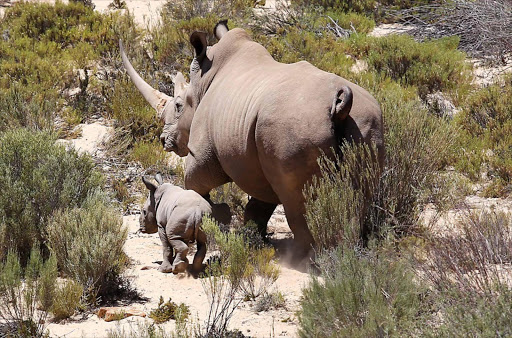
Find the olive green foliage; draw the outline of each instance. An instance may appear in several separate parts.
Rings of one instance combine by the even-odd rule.
[[[335,9],[340,10],[344,12],[348,12],[350,11],[358,13],[371,13],[375,8],[376,4],[376,0],[292,0],[292,3],[299,5],[302,7],[317,6],[322,7],[326,9]]]
[[[51,310],[54,316],[54,320],[58,320],[68,318],[74,314],[77,310],[82,308],[81,300],[83,295],[84,290],[83,286],[79,283],[71,280],[65,282],[65,284],[57,289],[55,293],[55,296]]]
[[[189,20],[195,18],[205,17],[209,14],[214,14],[217,16],[222,18],[229,17],[233,18],[242,16],[256,4],[262,1],[254,0],[209,0],[205,1],[189,0],[185,0],[183,1],[168,1],[164,8],[163,14],[177,20]]]
[[[29,259],[25,268],[22,267],[20,260],[16,252],[11,250],[7,253],[5,261],[0,264],[0,317],[4,321],[2,324],[7,331],[7,336],[32,337],[43,337],[47,334],[45,330],[49,307],[51,307],[55,292],[55,284],[57,272],[57,268],[54,259],[50,259],[44,262],[36,246],[31,251]]]
[[[166,322],[171,319],[178,321],[183,322],[187,319],[190,314],[189,308],[183,303],[178,305],[169,299],[166,303],[161,295],[159,302],[158,307],[150,312],[149,317],[153,319],[155,323],[160,324]]]
[[[89,156],[79,154],[73,150],[67,151],[64,147],[55,144],[55,138],[50,134],[43,132],[34,132],[24,129],[17,129],[0,134],[0,189],[2,193],[0,197],[0,260],[4,258],[9,248],[18,252],[23,266],[27,262],[31,248],[35,245],[45,247],[46,235],[45,228],[48,220],[54,211],[66,207],[79,207],[87,197],[88,193],[99,187],[102,182],[101,176],[94,170],[94,165]]]
[[[452,156],[454,137],[456,131],[447,120],[429,114],[417,98],[413,88],[404,89],[390,79],[380,83],[373,77],[365,77],[360,80],[367,81],[367,88],[374,90],[377,99],[381,104],[386,123],[385,132],[386,155],[384,168],[379,168],[371,156],[368,148],[359,146],[340,148],[343,155],[342,163],[323,158],[320,162],[323,175],[321,179],[316,177],[305,191],[306,205],[306,218],[318,248],[332,248],[344,242],[356,245],[370,233],[384,232],[391,230],[398,234],[413,233],[419,229],[418,218],[424,204],[432,202],[440,209],[445,209],[443,205],[454,199],[452,186],[445,183],[446,178],[438,173]]]
[[[128,329],[119,326],[115,329],[108,330],[106,337],[111,338],[183,338],[196,337],[187,329],[179,331],[177,328],[175,332],[168,332],[163,328],[158,325],[153,324],[155,323],[150,324],[146,322],[142,323],[138,322],[134,329],[132,326]]]
[[[89,108],[84,105],[85,87],[77,98],[60,99],[63,90],[78,85],[77,74],[73,70],[93,67],[92,61],[104,56],[117,52],[117,44],[121,35],[126,36],[133,30],[127,22],[131,18],[117,14],[104,15],[98,13],[80,3],[74,2],[67,4],[58,2],[54,5],[44,3],[20,2],[7,9],[0,23],[0,30],[4,33],[0,43],[0,93],[2,97],[0,120],[0,131],[12,126],[27,126],[39,128],[51,128],[56,111],[62,109],[65,103],[73,109],[78,109],[78,115],[83,117]],[[78,99],[82,100],[81,105],[76,106]],[[118,28],[123,27],[123,32]]]
[[[417,86],[419,96],[424,99],[427,94],[439,91],[468,91],[471,78],[470,67],[465,61],[465,54],[457,50],[458,39],[454,37],[419,43],[405,35],[393,35],[377,38],[361,35],[353,35],[349,41],[351,54],[367,61],[371,70],[391,78],[405,86]]]
[[[384,167],[378,188],[374,193],[374,199],[367,217],[367,223],[370,229],[380,229],[391,227],[396,233],[413,232],[417,229],[419,213],[425,204],[429,202],[442,209],[442,203],[447,201],[450,190],[448,185],[443,185],[443,177],[437,174],[453,156],[454,149],[453,144],[458,131],[449,121],[443,118],[434,116],[427,111],[415,96],[413,89],[403,89],[395,83],[387,80],[381,83],[375,83],[376,87],[372,87],[369,82],[366,87],[372,89],[378,102],[380,102],[385,123],[385,133],[386,157]],[[436,195],[431,193],[437,190]]]
[[[279,269],[272,261],[274,250],[270,248],[253,249],[246,242],[244,236],[232,232],[228,233],[223,233],[215,221],[205,215],[202,224],[203,229],[207,235],[209,248],[219,251],[219,259],[211,261],[201,281],[210,305],[209,314],[205,326],[201,332],[201,336],[223,336],[229,333],[227,326],[235,309],[243,299],[250,300],[266,293],[269,288],[277,279],[279,275]]]
[[[462,130],[461,145],[465,152],[463,160],[459,162],[458,169],[465,171],[473,177],[477,179],[483,161],[489,164],[489,175],[502,184],[502,189],[511,184],[512,176],[512,77],[506,77],[503,84],[496,84],[477,90],[469,96],[463,111],[456,119]],[[496,192],[500,195],[500,189]]]
[[[325,253],[317,261],[321,276],[312,276],[311,283],[304,289],[301,301],[301,309],[298,314],[300,327],[299,334],[303,337],[353,337],[410,336],[421,323],[422,311],[426,311],[422,299],[425,290],[414,281],[414,274],[406,260],[399,258],[391,252],[378,252],[384,249],[360,250],[341,246],[336,249]]]
[[[88,196],[81,207],[70,208],[59,210],[53,214],[48,226],[48,237],[49,245],[54,252],[60,269],[68,276],[79,282],[89,294],[90,301],[95,299],[96,295],[104,297],[115,292],[119,286],[117,280],[124,266],[126,259],[122,248],[127,236],[127,229],[122,227],[122,220],[118,213],[110,206],[107,197],[99,191]]]

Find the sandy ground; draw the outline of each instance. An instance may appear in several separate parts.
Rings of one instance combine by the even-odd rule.
[[[189,306],[192,317],[190,327],[204,325],[204,321],[207,317],[209,304],[200,279],[195,279],[184,274],[177,275],[160,273],[155,269],[161,259],[161,245],[157,234],[150,235],[138,233],[138,215],[124,216],[124,225],[129,229],[129,235],[125,247],[125,252],[133,261],[133,265],[126,273],[133,285],[147,301],[129,304],[125,306],[133,306],[148,313],[157,306],[161,295],[166,301],[170,298],[177,303],[184,303]],[[297,320],[294,313],[298,308],[298,303],[301,293],[301,288],[307,284],[309,277],[307,273],[281,266],[280,277],[272,288],[281,292],[286,300],[286,309],[273,310],[266,312],[257,312],[253,310],[254,302],[243,302],[235,312],[229,327],[239,329],[246,335],[254,337],[287,336],[296,336],[297,326]],[[115,322],[106,322],[93,314],[89,314],[86,320],[71,320],[65,323],[52,324],[48,325],[52,337],[104,337],[108,330],[125,330],[136,329],[138,324],[145,323],[153,323],[152,319],[139,317],[131,317]],[[176,327],[173,320],[161,325],[168,333]],[[284,223],[279,231],[290,232]],[[278,211],[274,224],[279,221],[280,216]],[[155,268],[147,269],[141,269],[148,266]],[[189,257],[190,261],[193,255]]]
[[[200,279],[195,279],[184,274],[177,275],[160,273],[156,269],[161,259],[161,243],[157,234],[150,235],[139,233],[138,215],[123,216],[123,222],[129,233],[124,249],[133,264],[125,273],[131,284],[145,300],[122,304],[127,308],[132,306],[143,311],[147,314],[158,306],[161,295],[166,301],[170,298],[177,303],[184,303],[190,308],[191,316],[189,327],[203,326],[208,315],[209,303]],[[261,312],[257,312],[253,309],[255,302],[242,302],[235,311],[228,328],[241,330],[243,334],[253,337],[293,337],[297,335],[298,322],[295,313],[299,308],[299,302],[302,288],[308,284],[309,274],[281,265],[279,278],[269,291],[280,291],[286,300],[286,308]],[[129,317],[118,321],[106,322],[95,314],[88,314],[86,318],[78,317],[59,323],[51,323],[48,327],[51,337],[104,337],[109,330],[129,332],[137,329],[140,324],[153,324],[153,319],[138,317]],[[83,124],[76,127],[81,132],[79,137],[75,139],[57,141],[82,152],[86,152],[97,158],[102,156],[100,144],[112,133],[112,128],[104,125],[105,121]],[[274,233],[272,240],[280,244],[284,251],[292,236],[286,221],[282,207],[278,207],[269,223],[269,232]],[[175,321],[160,325],[167,332],[172,332],[175,328]],[[189,260],[192,261],[194,252],[190,251]]]

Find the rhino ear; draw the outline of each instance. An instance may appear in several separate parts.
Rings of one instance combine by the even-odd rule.
[[[206,33],[197,31],[192,33],[190,37],[190,42],[193,46],[195,50],[195,57],[200,64],[206,56],[207,46]]]
[[[188,84],[187,83],[185,78],[181,72],[178,72],[173,78],[172,80],[174,84],[174,96],[180,96],[185,90]]]
[[[148,180],[143,176],[142,175],[142,180],[145,185],[150,192],[153,193],[156,191],[157,187],[157,186]]]
[[[159,172],[155,175],[155,179],[159,185],[162,185],[164,183],[163,180],[163,179],[160,172]]]
[[[228,20],[222,20],[218,22],[214,28],[214,33],[217,39],[219,40],[223,37],[225,33],[227,33],[229,30],[227,23]]]

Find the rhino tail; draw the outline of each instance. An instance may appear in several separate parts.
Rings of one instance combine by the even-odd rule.
[[[330,113],[330,117],[335,126],[338,126],[341,122],[345,120],[349,113],[351,109],[353,101],[353,97],[352,90],[347,86],[342,86],[338,91],[334,97]]]

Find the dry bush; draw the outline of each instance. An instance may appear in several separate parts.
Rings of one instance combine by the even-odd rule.
[[[408,9],[389,12],[395,19],[407,24],[414,24],[414,29],[407,32],[420,39],[435,39],[446,36],[457,36],[461,39],[459,47],[470,55],[476,57],[491,57],[498,61],[502,61],[512,49],[512,2],[506,1],[482,0],[478,1],[462,0],[442,0]]]
[[[54,252],[61,270],[68,276],[79,282],[89,294],[89,301],[95,301],[97,294],[104,298],[118,292],[120,287],[118,279],[125,262],[125,255],[122,249],[127,236],[127,229],[122,227],[122,219],[115,210],[111,208],[104,195],[98,192],[89,195],[81,208],[68,209],[60,210],[53,215],[48,226],[48,235],[49,245]]]
[[[503,266],[512,263],[512,219],[509,215],[502,212],[491,211],[473,212],[467,211],[466,215],[457,228],[462,229],[462,234],[456,234],[443,238],[436,238],[432,244],[425,272],[429,279],[437,288],[442,290],[455,286],[462,293],[486,293],[491,292],[495,284],[504,282]]]
[[[37,247],[33,247],[25,269],[22,268],[18,254],[13,251],[8,252],[5,262],[0,263],[0,317],[3,321],[2,325],[7,337],[45,337],[47,333],[45,331],[49,308],[51,307],[55,298],[55,284],[57,272],[57,268],[54,259],[50,259],[44,262]]]

